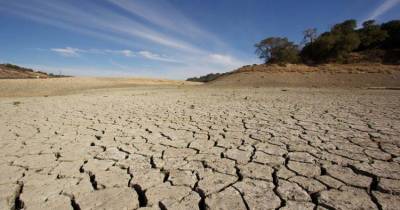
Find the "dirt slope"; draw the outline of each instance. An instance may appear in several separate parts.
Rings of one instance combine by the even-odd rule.
[[[50,76],[46,73],[38,71],[34,71],[31,69],[29,69],[13,65],[5,64],[0,64],[0,79],[19,79],[38,78],[47,78]]]
[[[292,87],[400,87],[400,66],[396,65],[366,64],[350,64],[346,65],[334,64],[328,64],[319,66],[293,65],[280,66],[276,65],[258,65],[246,66],[225,75],[208,84],[212,86],[260,86],[275,87],[279,86]]]

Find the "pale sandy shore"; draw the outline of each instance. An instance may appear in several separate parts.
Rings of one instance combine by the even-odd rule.
[[[74,81],[64,79],[43,81],[16,81],[21,87],[14,86],[8,91],[20,90],[16,96],[26,92],[26,85],[41,94],[57,93],[56,96],[6,97],[0,98],[0,209],[50,210],[129,209],[180,209],[211,209],[231,210],[254,209],[305,209],[397,209],[400,203],[400,91],[390,90],[287,88],[223,88],[190,86],[186,83],[166,81],[164,86],[131,86],[140,83],[154,85],[153,81],[98,79],[81,79]],[[46,81],[51,91],[33,86]],[[87,90],[94,87],[103,89]],[[6,86],[0,81],[2,88]]]

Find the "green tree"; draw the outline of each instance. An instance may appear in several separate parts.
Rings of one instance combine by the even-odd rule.
[[[382,24],[381,28],[388,33],[388,37],[387,38],[384,42],[384,47],[387,49],[400,49],[400,20],[394,20],[386,23]]]
[[[337,39],[332,53],[333,57],[336,61],[341,62],[353,51],[359,47],[360,43],[360,38],[358,34],[356,33],[350,33],[346,34],[341,34],[337,35]]]
[[[356,20],[352,19],[350,19],[338,24],[336,24],[332,27],[331,32],[334,33],[339,33],[346,34],[353,33],[355,28],[357,27],[357,23]]]
[[[255,43],[256,50],[256,54],[262,59],[267,63],[297,63],[300,61],[299,52],[298,46],[291,42],[287,38],[275,37],[269,37],[256,44]]]
[[[382,45],[384,40],[388,37],[388,35],[387,31],[383,30],[380,25],[375,24],[375,20],[368,20],[363,23],[363,28],[359,29],[358,31],[360,39],[360,45],[358,50],[364,50],[378,48]]]
[[[330,33],[324,33],[319,37],[312,43],[307,44],[302,50],[300,54],[302,59],[305,63],[321,63],[326,62],[332,57],[333,49],[335,45],[337,37],[334,35]]]
[[[337,58],[341,58],[345,56],[349,53],[358,48],[360,44],[360,38],[358,34],[355,30],[357,26],[357,24],[355,20],[347,20],[342,23],[338,24],[334,26],[331,32],[335,37],[336,39],[335,45],[333,49],[332,55]]]
[[[347,20],[343,22],[333,26],[330,32],[326,32],[322,34],[313,42],[308,43],[302,50],[300,54],[304,62],[320,63],[327,62],[342,62],[348,55],[351,52],[358,48],[360,44],[360,38],[358,34],[355,30],[357,24],[355,20]]]

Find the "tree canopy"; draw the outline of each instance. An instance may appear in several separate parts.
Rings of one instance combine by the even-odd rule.
[[[335,62],[342,63],[351,61],[351,56],[355,54],[366,55],[371,55],[377,57],[384,62],[400,63],[400,20],[394,20],[382,24],[378,24],[373,20],[369,20],[364,22],[361,27],[357,27],[357,22],[354,20],[347,20],[340,23],[336,24],[328,31],[318,35],[315,28],[308,29],[303,32],[304,38],[301,44],[303,46],[300,50],[299,46],[284,37],[269,37],[256,44],[256,54],[267,63],[296,63],[300,62],[309,63],[322,63]]]
[[[287,38],[273,37],[265,39],[255,45],[256,49],[256,54],[260,57],[258,58],[264,59],[265,63],[296,63],[300,61],[299,55],[299,51],[298,46],[291,42]]]

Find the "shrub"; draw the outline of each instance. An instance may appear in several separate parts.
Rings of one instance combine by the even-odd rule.
[[[258,58],[264,59],[265,63],[297,63],[300,61],[299,52],[298,46],[291,42],[286,38],[274,37],[270,37],[263,40],[255,45],[256,49],[256,54],[260,57]]]

